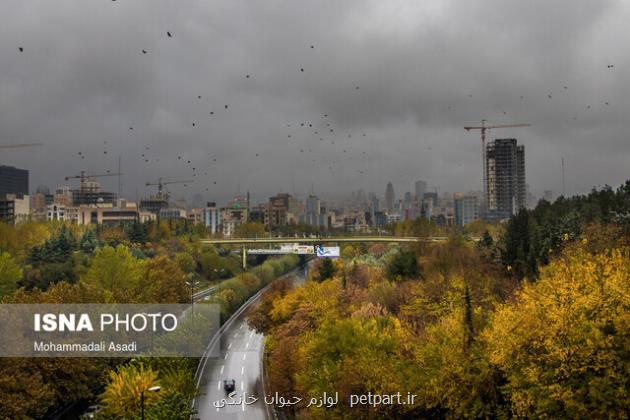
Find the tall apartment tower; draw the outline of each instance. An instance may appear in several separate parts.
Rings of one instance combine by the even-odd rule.
[[[415,199],[417,199],[422,200],[427,188],[427,184],[424,180],[419,180],[415,182]]]
[[[497,220],[508,218],[517,213],[519,209],[525,207],[527,196],[525,176],[525,154],[523,145],[517,145],[517,140],[513,138],[506,139],[496,139],[486,145],[486,182],[485,215],[486,219]]]
[[[386,189],[385,196],[385,201],[386,209],[388,212],[392,212],[394,207],[395,198],[395,194],[393,186],[391,182],[388,182]]]

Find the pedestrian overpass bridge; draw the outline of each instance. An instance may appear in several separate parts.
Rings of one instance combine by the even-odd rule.
[[[331,236],[327,237],[267,237],[241,238],[201,239],[201,244],[224,245],[231,245],[242,246],[242,265],[244,270],[246,266],[247,255],[273,255],[295,253],[291,251],[274,249],[254,249],[248,250],[246,246],[260,244],[264,245],[285,244],[313,245],[312,249],[317,245],[328,244],[359,243],[435,243],[448,241],[448,237],[444,236],[416,237],[374,236],[341,236],[337,237]],[[470,237],[466,239],[479,242],[479,238],[474,238]],[[297,252],[302,255],[316,253],[314,252]]]
[[[214,239],[202,239],[201,243],[207,244],[228,245],[276,244],[288,244],[292,243],[299,244],[345,243],[419,243],[444,242],[449,238],[443,236],[421,237],[406,237],[384,236],[344,236],[336,237],[269,237]]]

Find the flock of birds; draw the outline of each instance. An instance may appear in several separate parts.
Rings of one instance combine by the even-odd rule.
[[[365,144],[361,140],[369,135],[365,132],[356,133],[344,131],[335,127],[335,118],[327,113],[323,113],[305,121],[283,122],[287,143],[293,150],[300,162],[309,161],[316,170],[325,168],[332,173],[344,166],[351,166],[353,174],[365,175],[368,169],[368,155]],[[206,177],[200,184],[209,192],[211,185],[217,186],[218,171],[213,171],[213,165],[217,165],[217,158],[186,157],[182,154],[168,158],[160,153],[155,153],[150,145],[145,145],[137,158],[146,165],[153,165],[160,162],[160,156],[164,159],[169,159],[161,167],[171,168],[174,163],[185,165],[191,176],[196,178]],[[223,114],[230,112],[230,104],[224,104],[218,109],[207,110],[206,115],[210,118],[219,118]],[[252,152],[254,158],[261,159],[268,155],[272,156],[274,152],[264,152],[260,151]],[[110,144],[103,140],[102,155],[110,154]],[[77,158],[84,161],[88,155],[87,151],[77,151]],[[351,90],[359,96],[361,89],[360,85],[353,83]],[[199,120],[193,119],[189,125],[194,128],[198,128],[202,125]],[[243,79],[254,80],[253,74],[245,73]],[[306,67],[300,67],[295,70],[300,74],[306,73]],[[136,127],[132,124],[128,126],[128,132],[137,132]],[[167,38],[174,38],[174,32],[164,31]],[[141,55],[151,54],[149,50],[144,48],[139,51]],[[26,53],[24,46],[17,46],[19,53]],[[605,66],[609,71],[614,69],[614,64],[609,64]],[[553,96],[551,92],[545,96],[548,101],[552,100]],[[315,50],[315,44],[305,46],[311,50]],[[86,149],[94,150],[93,145],[86,145]],[[447,110],[452,111],[455,107],[448,105]],[[587,110],[591,110],[591,104],[585,105]],[[354,161],[354,165],[344,165],[350,161]],[[202,100],[202,95],[197,95],[197,101]],[[610,106],[609,101],[604,101],[604,106]],[[521,95],[519,100],[524,101],[526,96]],[[569,87],[565,85],[561,88],[566,91]],[[426,150],[432,150],[431,146],[426,146]],[[468,94],[469,99],[473,98],[473,94]],[[500,111],[506,116],[508,111]]]

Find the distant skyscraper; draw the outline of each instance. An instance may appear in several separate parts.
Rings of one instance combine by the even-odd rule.
[[[419,180],[415,182],[415,198],[421,200],[422,200],[425,192],[426,192],[427,184],[425,181]]]
[[[385,200],[386,210],[389,212],[393,211],[395,199],[395,194],[393,186],[391,182],[388,182],[386,189],[385,196]]]
[[[517,139],[497,139],[486,145],[486,168],[487,178],[485,203],[486,219],[504,219],[516,214],[518,210],[526,206],[525,157],[523,145],[517,145]]]
[[[305,222],[310,225],[318,226],[320,225],[321,203],[319,198],[314,195],[310,195],[306,200]]]
[[[29,171],[9,166],[0,165],[0,197],[9,194],[13,194],[18,196],[29,195]]]
[[[478,219],[479,217],[477,196],[473,195],[454,194],[454,203],[455,223],[460,226],[463,226]]]
[[[412,196],[411,192],[406,192],[404,195],[404,204],[407,209],[411,204],[412,202]]]

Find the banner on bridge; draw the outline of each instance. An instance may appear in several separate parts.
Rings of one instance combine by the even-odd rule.
[[[340,257],[340,247],[336,246],[332,246],[332,247],[329,246],[325,247],[322,245],[317,245],[315,248],[317,256],[317,257],[322,258],[336,258]]]

